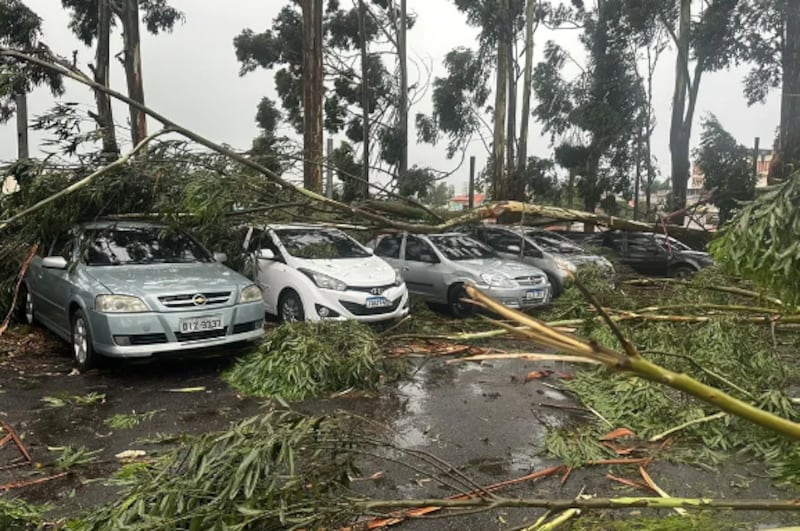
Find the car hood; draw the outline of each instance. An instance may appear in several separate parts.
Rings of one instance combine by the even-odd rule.
[[[458,266],[469,271],[475,275],[479,275],[483,273],[503,273],[512,278],[539,275],[546,275],[540,268],[520,262],[505,260],[494,258],[488,258],[486,259],[475,259],[454,261]]]
[[[296,267],[325,274],[340,280],[349,286],[363,287],[380,286],[394,283],[396,275],[394,268],[380,258],[373,256],[361,258],[329,259],[297,260]]]
[[[193,263],[191,264],[150,264],[86,267],[87,273],[105,286],[111,293],[132,295],[143,297],[150,295],[173,294],[195,292],[234,291],[252,282],[220,263]]]

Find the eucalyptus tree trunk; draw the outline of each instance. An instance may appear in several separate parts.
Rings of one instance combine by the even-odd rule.
[[[323,130],[322,132],[323,114],[322,97],[323,93],[322,44],[322,0],[302,0],[303,34],[303,105],[304,115],[304,188],[317,193],[322,193]]]
[[[27,100],[27,96],[24,92],[16,95],[15,96],[17,136],[18,160],[27,160],[29,156],[28,123]]]
[[[367,198],[369,190],[370,154],[370,124],[369,101],[369,87],[368,83],[369,75],[369,67],[365,27],[367,14],[364,0],[359,0],[359,27],[360,49],[361,73],[361,87],[362,91],[361,96],[362,118],[363,149],[362,164],[362,181],[358,187],[361,191],[359,195],[362,198]]]
[[[505,34],[507,27],[506,21],[508,17],[509,7],[509,0],[498,0],[499,12],[499,17],[497,45],[497,76],[495,97],[493,147],[493,163],[494,167],[493,184],[495,199],[505,199],[506,192],[505,165],[505,139],[507,84],[509,65],[509,57]]]
[[[782,67],[783,71],[782,86],[781,117],[778,151],[775,164],[771,165],[770,172],[770,180],[786,178],[792,172],[800,169],[800,95],[800,49],[800,0],[786,0],[784,12],[784,37],[782,57]]]
[[[529,121],[532,86],[533,54],[534,52],[534,25],[535,9],[539,0],[528,0],[526,5],[525,18],[525,63],[523,77],[522,108],[520,125],[519,142],[517,165],[517,172],[524,172],[527,164],[527,153],[529,130]]]
[[[508,82],[506,149],[506,175],[507,173],[506,199],[513,199],[522,200],[525,198],[517,197],[517,188],[516,183],[517,179],[516,170],[515,146],[516,142],[517,83],[515,55],[513,45],[513,30],[510,26],[510,21],[507,19],[506,52],[508,55],[508,66],[507,70]]]
[[[674,211],[685,208],[688,183],[690,172],[689,149],[691,117],[687,128],[685,115],[687,104],[687,98],[691,98],[689,87],[688,67],[690,44],[691,10],[691,0],[680,0],[679,25],[677,37],[677,55],[670,132],[671,173],[672,193],[670,204],[670,209]],[[682,225],[683,217],[675,222]]]
[[[398,172],[398,190],[402,190],[402,186],[406,178],[408,167],[408,112],[409,108],[408,95],[407,41],[406,40],[407,18],[407,0],[400,0],[400,21],[398,35],[398,54],[400,78],[399,119],[400,151],[400,158]]]
[[[126,76],[129,97],[144,106],[145,102],[142,71],[138,0],[120,0],[111,4],[113,9],[121,21],[123,32],[123,63]],[[134,145],[138,145],[147,135],[146,115],[134,106],[129,106],[131,129],[131,137]]]
[[[110,43],[111,9],[107,1],[98,1],[98,17],[96,63],[94,70],[94,80],[105,87],[109,85]],[[113,160],[119,157],[119,149],[116,139],[110,97],[102,92],[95,89],[95,97],[98,111],[95,119],[102,132],[103,150],[103,155],[106,160]]]

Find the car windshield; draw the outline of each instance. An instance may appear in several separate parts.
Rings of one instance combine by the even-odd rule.
[[[559,254],[576,254],[586,252],[578,246],[563,237],[546,233],[539,231],[532,230],[525,233],[531,239],[543,250],[550,253]]]
[[[336,259],[359,258],[370,256],[368,252],[356,242],[341,231],[330,229],[323,230],[315,229],[281,229],[275,231],[278,237],[288,253],[295,257],[305,259]]]
[[[87,265],[95,266],[164,263],[212,262],[212,259],[204,248],[186,234],[179,232],[168,232],[162,227],[129,227],[116,226],[100,229],[93,229],[85,231],[82,238],[82,245],[85,249],[84,258]]]
[[[430,241],[450,260],[464,260],[486,258],[494,258],[496,255],[491,249],[480,242],[470,237],[461,235],[434,235],[429,237]]]
[[[672,250],[685,251],[689,251],[692,249],[685,244],[671,237],[666,237],[660,234],[656,234],[656,240],[661,246],[665,248],[669,245]],[[667,240],[668,238],[669,244],[667,245]]]

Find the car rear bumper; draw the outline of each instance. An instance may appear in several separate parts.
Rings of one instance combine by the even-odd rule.
[[[125,358],[139,358],[162,354],[175,354],[197,350],[217,349],[224,346],[259,341],[263,336],[264,307],[262,301],[219,308],[174,312],[153,312],[129,314],[106,314],[89,311],[89,318],[94,347],[97,352],[107,356]],[[180,333],[180,323],[184,318],[212,317],[221,319],[223,325],[221,329],[186,333]]]
[[[369,323],[396,319],[403,317],[409,313],[409,304],[408,293],[405,285],[389,287],[378,296],[364,291],[338,291],[322,289],[316,290],[309,300],[303,302],[307,320],[313,321],[324,320],[355,320]],[[371,308],[367,308],[367,300],[374,297],[382,297],[389,301],[389,306]]]
[[[477,286],[481,291],[507,307],[520,309],[538,307],[546,304],[552,299],[552,290],[550,284],[542,284],[544,285],[518,287],[514,288],[500,288],[484,286]]]

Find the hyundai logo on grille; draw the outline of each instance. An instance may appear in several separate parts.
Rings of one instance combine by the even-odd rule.
[[[207,298],[204,295],[200,294],[196,294],[193,298],[192,300],[195,306],[201,306],[203,305],[207,302]]]
[[[371,289],[370,292],[373,295],[381,295],[383,292],[383,288],[379,287],[375,287]]]

